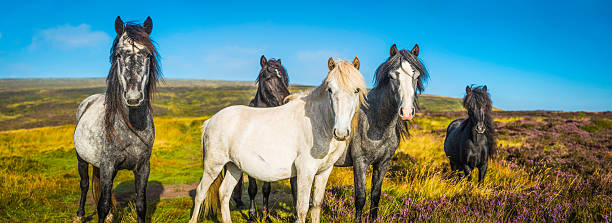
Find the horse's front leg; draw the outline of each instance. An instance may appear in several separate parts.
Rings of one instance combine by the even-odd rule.
[[[112,194],[111,196],[112,190],[113,182],[117,172],[117,170],[114,165],[114,163],[106,161],[100,164],[100,186],[101,192],[97,207],[98,215],[98,222],[112,222],[112,213],[108,214],[111,210],[111,202]]]
[[[249,222],[253,222],[255,220],[256,216],[255,200],[257,192],[257,184],[256,179],[249,176],[248,179],[249,179],[249,183],[248,192],[250,201],[249,210]]]
[[[150,170],[150,164],[148,160],[146,162],[136,167],[133,172],[135,179],[135,184],[136,198],[135,202],[137,214],[137,223],[144,223],[145,221],[147,204],[146,199],[146,193],[148,178]]]
[[[320,173],[314,177],[313,202],[312,201],[313,205],[311,212],[311,222],[314,223],[318,223],[320,222],[320,218],[321,204],[323,200],[325,191],[326,184],[333,168],[333,167],[330,168]]]
[[[316,170],[310,170],[306,167],[300,168],[296,164],[297,174],[297,198],[296,207],[297,217],[296,222],[301,223],[305,223],[309,207],[309,203],[311,190],[314,177]]]
[[[478,178],[479,185],[482,185],[484,179],[487,171],[488,166],[488,162],[486,161],[485,160],[484,164],[479,167],[478,166],[479,174],[479,180]]]
[[[354,175],[355,195],[355,217],[354,222],[361,222],[362,211],[366,201],[366,188],[365,184],[366,178],[366,173],[368,165],[365,161],[361,160],[356,160],[353,164]]]
[[[264,182],[263,187],[262,185],[263,203],[263,218],[269,221],[270,220],[268,216],[269,214],[269,198],[271,190],[271,183],[269,182]]]
[[[376,165],[374,165],[372,177],[371,199],[370,216],[370,221],[375,221],[377,217],[378,208],[380,199],[382,185],[385,175],[388,170],[389,166],[389,160],[380,162]]]
[[[464,172],[466,179],[467,177],[468,182],[471,182],[472,178],[472,168],[469,167],[468,164],[464,164],[463,168],[463,172]]]

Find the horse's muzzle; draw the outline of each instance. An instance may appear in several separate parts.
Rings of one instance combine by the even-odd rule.
[[[334,138],[340,141],[343,141],[347,139],[350,135],[350,130],[347,129],[346,131],[338,131],[338,130],[334,128],[333,132],[334,136]]]
[[[413,108],[403,107],[401,108],[400,109],[399,114],[402,119],[403,120],[408,121],[414,118],[415,109]]]

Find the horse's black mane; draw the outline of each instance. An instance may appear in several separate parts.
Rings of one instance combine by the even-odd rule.
[[[266,62],[266,66],[261,69],[259,74],[256,80],[258,86],[256,94],[254,98],[250,103],[252,106],[256,106],[260,103],[264,103],[267,106],[278,106],[283,104],[283,99],[291,93],[288,91],[289,85],[288,75],[286,69],[281,65],[280,60],[270,59]],[[272,78],[277,78],[274,69],[278,69],[281,77],[281,82],[277,81],[271,81]]]
[[[421,93],[424,89],[425,83],[429,78],[429,74],[426,68],[421,60],[416,56],[407,50],[401,50],[393,56],[391,56],[383,63],[378,67],[375,73],[374,79],[375,83],[374,90],[386,88],[390,82],[390,78],[389,73],[400,68],[403,61],[409,62],[420,74],[417,80],[417,87],[416,92]],[[409,133],[408,126],[408,122],[402,121],[398,121],[397,128],[402,138],[408,137]],[[381,104],[395,104],[390,101],[395,99],[395,97],[383,97],[382,100],[384,100]],[[418,94],[414,101],[416,107],[418,108]]]
[[[145,87],[145,94],[144,96],[146,105],[150,111],[152,108],[151,102],[152,96],[155,92],[158,79],[161,78],[161,73],[160,64],[158,63],[159,55],[155,47],[154,42],[150,39],[149,35],[141,25],[134,22],[127,22],[123,30],[124,30],[122,34],[118,34],[114,40],[110,52],[110,56],[111,68],[106,79],[107,87],[105,98],[105,109],[104,124],[107,137],[110,141],[112,135],[117,140],[117,136],[113,126],[115,122],[115,114],[119,113],[122,117],[122,121],[133,131],[135,132],[127,117],[127,112],[124,108],[121,95],[121,88],[117,71],[118,67],[116,63],[119,54],[116,50],[120,39],[124,32],[128,40],[133,44],[136,44],[144,45],[149,56],[150,65],[148,81]]]
[[[486,129],[485,134],[487,138],[488,148],[488,153],[490,156],[496,154],[496,133],[494,124],[492,116],[492,102],[489,94],[483,86],[472,86],[470,93],[466,94],[463,100],[463,106],[468,110],[468,114],[472,114],[469,111],[476,109],[480,106],[484,106],[485,114],[485,121]]]

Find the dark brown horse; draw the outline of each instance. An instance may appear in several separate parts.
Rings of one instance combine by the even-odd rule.
[[[489,157],[494,154],[496,150],[495,131],[494,123],[492,117],[492,103],[489,95],[487,91],[487,86],[481,87],[474,87],[466,86],[466,95],[463,100],[463,105],[467,110],[469,117],[455,120],[448,125],[444,148],[446,155],[449,159],[452,171],[460,171],[460,175],[471,181],[471,176],[473,168],[478,168],[479,172],[479,183],[483,182],[487,170]]]
[[[248,106],[254,107],[274,107],[282,105],[284,98],[290,94],[288,88],[288,76],[286,70],[282,65],[280,59],[275,60],[275,59],[266,60],[265,55],[260,58],[261,70],[257,79],[258,88],[255,96]],[[249,221],[253,221],[255,217],[255,209],[254,200],[257,193],[257,184],[254,178],[249,177],[249,184],[248,191],[250,199],[249,212]],[[268,201],[271,188],[270,182],[264,182],[262,189],[263,195],[263,203],[264,205],[263,216],[267,216],[269,210]],[[241,200],[243,179],[241,178],[234,190],[232,198],[235,202],[237,207],[242,208],[246,207]]]

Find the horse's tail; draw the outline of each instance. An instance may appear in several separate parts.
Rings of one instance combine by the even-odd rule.
[[[225,168],[223,170],[213,182],[210,186],[205,197],[203,208],[203,212],[204,216],[216,216],[220,211],[220,204],[219,189],[222,182],[224,178]],[[205,141],[205,131],[208,121],[208,120],[203,123],[202,129],[202,136],[201,140],[203,153],[203,162],[205,159],[206,154]]]
[[[100,172],[98,168],[92,165],[93,169],[92,186],[94,202],[97,205],[101,196],[100,176]],[[114,208],[118,207],[118,205],[115,196],[113,192],[111,196],[112,207]]]

